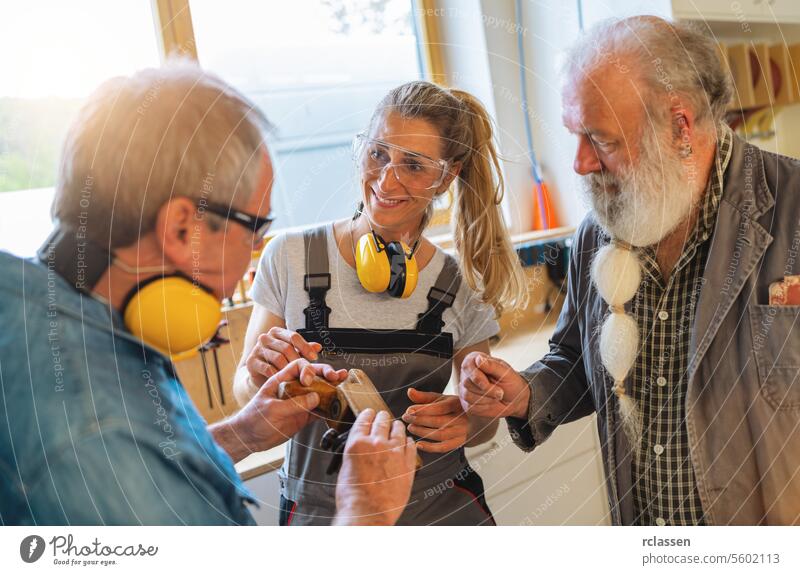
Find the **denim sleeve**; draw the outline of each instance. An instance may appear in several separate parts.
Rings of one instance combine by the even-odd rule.
[[[29,486],[28,508],[34,524],[105,525],[215,525],[252,524],[254,520],[235,489],[221,490],[212,482],[219,479],[219,471],[193,455],[181,455],[171,459],[165,455],[155,442],[135,438],[124,428],[91,432],[82,437],[73,437],[55,454],[47,457],[46,466],[36,484]]]
[[[530,395],[527,418],[506,418],[512,440],[524,451],[531,451],[549,437],[558,425],[576,420],[594,412],[595,408],[588,384],[583,359],[583,342],[579,323],[579,312],[580,292],[586,293],[586,289],[581,289],[581,273],[587,274],[588,270],[582,269],[579,260],[584,244],[582,238],[588,231],[588,222],[584,222],[576,234],[569,265],[567,295],[554,332],[549,342],[550,350],[544,357],[520,373],[530,386]]]

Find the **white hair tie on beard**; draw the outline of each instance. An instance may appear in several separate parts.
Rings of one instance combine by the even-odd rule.
[[[600,354],[603,365],[614,381],[614,391],[619,401],[619,410],[623,429],[634,452],[638,453],[641,442],[641,418],[634,400],[626,393],[625,381],[634,364],[639,351],[640,337],[636,320],[625,311],[624,305],[635,296],[641,283],[641,264],[638,256],[631,245],[623,241],[616,240],[597,251],[591,268],[592,280],[601,296],[610,308],[610,312],[602,324],[600,334]]]

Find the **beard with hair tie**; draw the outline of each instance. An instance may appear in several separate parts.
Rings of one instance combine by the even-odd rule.
[[[671,142],[660,142],[652,130],[646,130],[640,142],[640,155],[635,166],[622,168],[617,176],[606,172],[584,176],[584,191],[598,223],[613,240],[599,250],[592,261],[591,280],[610,310],[601,327],[599,342],[601,361],[614,382],[613,390],[619,401],[620,422],[635,455],[639,453],[642,434],[641,412],[625,387],[625,382],[638,356],[640,345],[639,329],[635,318],[626,312],[624,306],[637,294],[642,278],[642,267],[636,249],[655,244],[668,235],[691,213],[694,203],[691,187],[684,179],[684,167],[680,155],[673,147]]]

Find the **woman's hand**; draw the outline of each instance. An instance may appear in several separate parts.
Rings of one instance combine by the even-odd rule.
[[[408,389],[408,396],[416,404],[408,408],[402,418],[408,424],[408,431],[423,440],[417,442],[417,448],[422,451],[439,453],[451,451],[462,446],[467,442],[469,430],[469,423],[466,415],[457,396],[443,394],[432,392],[424,392],[412,388]]]
[[[259,335],[255,344],[249,354],[245,364],[251,380],[256,387],[260,387],[267,379],[286,367],[289,363],[298,359],[304,359],[310,361],[316,361],[322,348],[321,344],[307,342],[300,334],[282,327],[273,326],[265,333]]]

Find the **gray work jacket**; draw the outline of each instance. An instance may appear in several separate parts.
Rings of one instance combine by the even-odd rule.
[[[800,306],[768,306],[768,285],[800,270],[800,161],[762,151],[734,136],[732,157],[725,173],[723,190],[691,336],[686,398],[687,428],[692,462],[707,524],[800,524]],[[546,440],[556,426],[596,413],[613,524],[631,525],[634,517],[630,448],[618,422],[617,401],[598,354],[598,327],[609,310],[591,282],[589,273],[593,254],[609,240],[589,214],[576,232],[568,274],[568,294],[550,344],[550,353],[522,373],[532,388],[527,421],[508,419],[515,442],[527,452]]]

